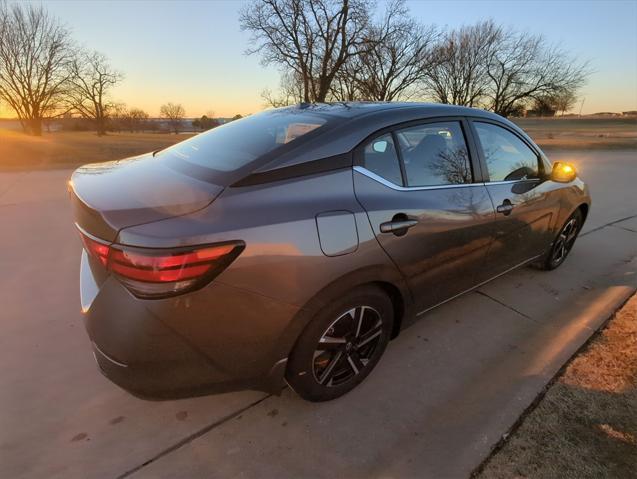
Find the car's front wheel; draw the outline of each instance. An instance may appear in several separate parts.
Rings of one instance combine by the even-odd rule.
[[[541,265],[541,269],[552,270],[560,266],[565,260],[572,248],[583,225],[583,214],[578,208],[566,221],[562,227],[558,235],[554,241],[551,248]]]
[[[377,364],[390,339],[393,321],[393,309],[390,297],[380,288],[372,285],[358,288],[331,304],[317,314],[300,336],[289,358],[286,378],[292,389],[305,399],[312,401],[324,401],[334,399],[350,391],[361,382]]]

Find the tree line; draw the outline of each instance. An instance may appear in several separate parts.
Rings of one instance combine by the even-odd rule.
[[[542,36],[505,27],[489,20],[453,29],[443,29],[433,25],[425,25],[412,18],[403,0],[394,0],[388,4],[385,12],[376,19],[373,3],[365,0],[254,0],[242,9],[240,20],[241,28],[251,34],[251,45],[246,54],[259,54],[263,64],[277,66],[282,72],[279,92],[265,91],[261,95],[269,106],[280,106],[300,102],[348,101],[389,101],[423,99],[441,103],[484,108],[504,116],[518,115],[528,108],[567,112],[577,100],[577,94],[590,72],[587,63],[579,61],[558,46],[552,45]]]
[[[516,115],[529,108],[541,111],[567,111],[572,107],[589,73],[587,64],[578,61],[558,46],[550,45],[542,36],[503,27],[490,20],[454,29],[442,29],[434,25],[425,25],[410,16],[403,0],[392,0],[381,15],[376,16],[373,3],[367,0],[252,0],[241,12],[240,27],[251,34],[251,46],[246,53],[260,55],[263,64],[276,66],[282,71],[279,91],[265,90],[262,95],[268,105],[276,107],[301,102],[350,101],[356,100],[385,101],[424,99],[445,103],[486,108],[504,116]],[[123,74],[113,67],[103,54],[77,45],[72,38],[70,30],[41,5],[9,3],[0,0],[0,101],[14,111],[24,130],[37,136],[42,133],[43,120],[73,115],[91,123],[100,136],[110,127],[140,131],[148,122],[148,112],[112,101],[112,89],[123,80]],[[173,131],[178,132],[185,114],[182,104],[167,103],[159,110]],[[217,126],[210,114],[193,121],[193,127],[202,130]]]
[[[70,30],[48,12],[43,6],[16,4],[9,5],[6,1],[0,0],[0,101],[14,111],[25,132],[41,136],[44,122],[53,118],[63,118],[78,117],[95,129],[98,135],[106,134],[107,129],[116,130],[141,131],[153,127],[149,120],[149,114],[143,110],[115,102],[111,97],[112,90],[125,76],[113,67],[105,55],[79,46],[73,41]],[[181,104],[168,103],[161,106],[160,113],[175,134],[180,130],[185,111]],[[193,127],[200,130],[208,129],[217,125],[216,121],[205,116],[192,122]]]

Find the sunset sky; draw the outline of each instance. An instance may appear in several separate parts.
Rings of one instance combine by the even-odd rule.
[[[266,87],[277,89],[279,81],[277,69],[261,67],[258,56],[247,56],[243,53],[249,44],[249,35],[239,29],[238,15],[243,1],[94,1],[88,2],[58,0],[42,2],[50,11],[68,25],[77,41],[108,56],[115,67],[125,74],[125,79],[113,94],[114,99],[146,110],[153,116],[157,115],[161,104],[169,101],[183,103],[187,116],[198,116],[213,110],[216,116],[229,116],[254,112],[264,108],[260,93]],[[582,112],[637,110],[637,1],[495,1],[408,1],[412,15],[422,22],[453,27],[492,17],[498,23],[534,33],[540,33],[582,59],[589,60],[594,72],[582,93],[585,98]],[[0,110],[1,116],[14,116],[6,110]]]

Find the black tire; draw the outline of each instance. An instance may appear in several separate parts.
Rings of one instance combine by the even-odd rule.
[[[314,317],[301,334],[289,358],[286,373],[286,379],[291,388],[304,399],[317,402],[331,400],[344,395],[363,381],[379,361],[390,339],[393,325],[393,309],[391,300],[381,288],[373,285],[368,285],[355,289],[328,305]]]
[[[552,244],[550,250],[538,265],[541,270],[553,270],[563,264],[571,250],[583,225],[583,216],[581,210],[577,209],[565,222]]]

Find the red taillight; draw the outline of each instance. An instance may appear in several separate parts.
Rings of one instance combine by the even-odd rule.
[[[108,245],[100,243],[90,238],[84,234],[80,234],[81,238],[85,248],[88,253],[97,259],[105,266],[107,265],[109,250],[110,249]]]
[[[244,243],[237,241],[218,245],[173,249],[152,249],[103,244],[82,233],[81,235],[86,251],[117,276],[122,283],[138,297],[153,298],[168,296],[198,289],[209,282],[232,262],[244,248]]]

